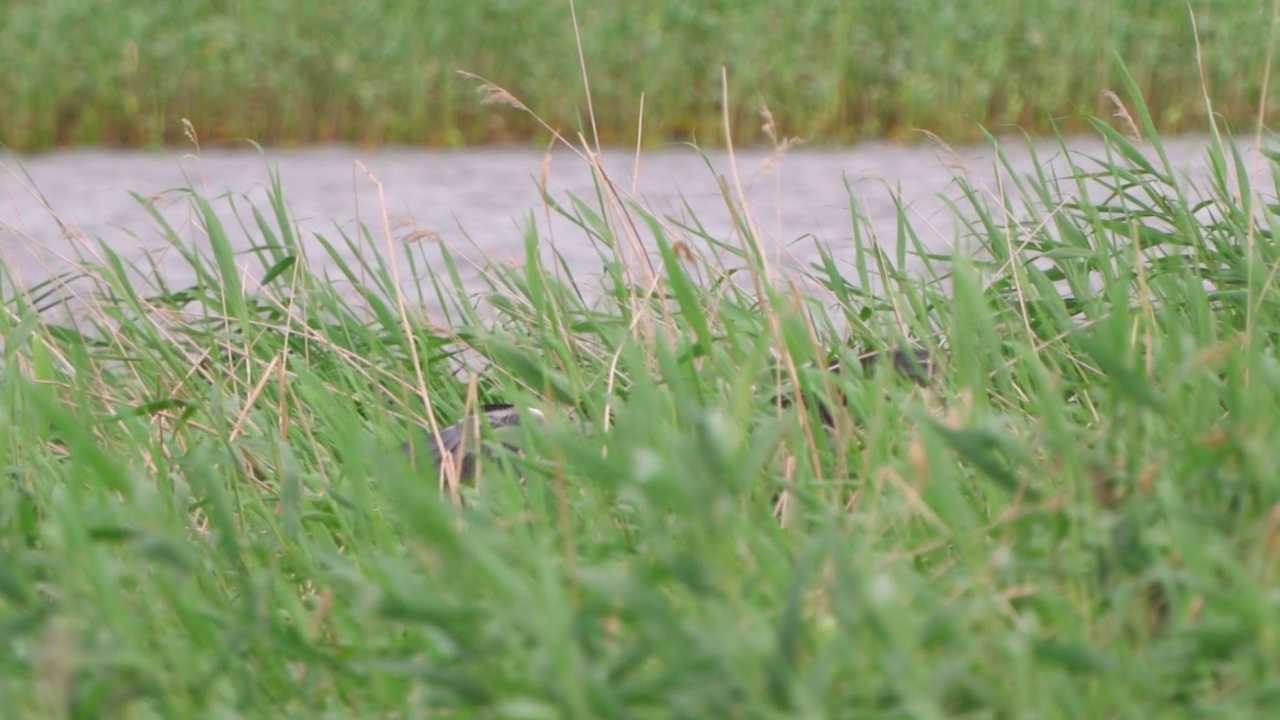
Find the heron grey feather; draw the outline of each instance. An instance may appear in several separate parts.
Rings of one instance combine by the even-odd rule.
[[[430,465],[438,470],[447,462],[457,463],[459,479],[466,481],[473,480],[476,472],[478,450],[482,457],[492,457],[491,453],[481,445],[481,422],[485,423],[494,429],[518,426],[522,423],[520,409],[508,404],[484,405],[479,413],[468,415],[451,425],[439,429],[438,436],[429,430],[425,433],[427,444],[426,449]],[[545,424],[545,415],[537,409],[526,408],[526,412],[540,424]],[[412,459],[415,447],[413,442],[402,444],[402,448]],[[502,442],[505,449],[518,453],[521,449],[510,443]]]
[[[469,415],[454,424],[441,428],[438,434],[426,431],[427,444],[426,451],[432,468],[439,470],[446,461],[456,463],[459,478],[464,481],[473,480],[477,469],[477,449],[482,457],[492,458],[492,454],[481,445],[481,422],[487,423],[493,430],[521,425],[521,411],[511,404],[484,405],[479,413]],[[864,372],[870,372],[887,357],[891,360],[896,371],[922,385],[926,384],[936,368],[933,358],[927,349],[917,347],[907,349],[897,348],[891,351],[876,351],[862,354],[857,358]],[[527,407],[525,411],[541,425],[546,425],[545,415],[537,409]],[[825,423],[830,425],[833,421],[830,409],[823,402],[820,409]],[[415,443],[402,444],[402,450],[412,459],[414,455]],[[841,361],[837,360],[827,366],[831,372],[841,372]],[[506,449],[518,453],[521,449],[509,443],[501,442]],[[783,405],[791,405],[790,398],[784,398]]]
[[[910,349],[896,348],[889,354],[892,360],[895,370],[909,378],[923,384],[933,375],[935,368],[932,355],[926,348],[914,347]],[[865,373],[871,371],[885,357],[886,353],[881,351],[875,351],[858,356]],[[839,373],[840,367],[838,359],[829,369]]]

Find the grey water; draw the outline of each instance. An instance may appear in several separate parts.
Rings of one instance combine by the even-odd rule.
[[[599,249],[572,223],[547,209],[540,186],[563,205],[575,196],[598,208],[596,187],[588,160],[568,150],[498,149],[436,150],[329,146],[300,150],[171,150],[163,152],[75,150],[23,156],[0,155],[0,260],[19,286],[31,287],[86,258],[100,257],[99,242],[141,268],[155,268],[173,288],[192,281],[190,267],[165,239],[149,210],[159,212],[186,241],[198,248],[209,246],[203,227],[182,187],[192,186],[210,199],[239,250],[262,241],[250,208],[255,206],[274,223],[266,197],[275,171],[279,173],[285,199],[311,264],[329,264],[316,236],[337,244],[345,263],[364,251],[395,255],[401,272],[410,272],[402,254],[413,248],[439,270],[439,246],[465,259],[464,279],[477,290],[484,262],[519,264],[524,261],[526,233],[535,228],[544,245],[562,255],[576,278],[600,275]],[[922,242],[932,251],[947,253],[963,238],[954,203],[967,213],[957,177],[963,176],[988,199],[1012,181],[990,145],[953,148],[932,144],[902,145],[870,143],[842,149],[794,147],[781,154],[757,148],[703,154],[687,145],[646,152],[607,150],[598,161],[622,196],[635,200],[663,219],[667,234],[700,253],[707,243],[686,228],[696,222],[708,235],[732,244],[740,243],[720,182],[736,194],[739,182],[763,248],[784,272],[800,270],[817,261],[819,243],[843,263],[853,260],[856,214],[864,218],[871,240],[891,249],[897,241],[899,203]],[[1029,145],[1023,137],[1002,140],[999,148],[1016,174],[1032,173],[1036,156],[1051,174],[1066,174],[1062,147],[1055,141]],[[1189,183],[1208,188],[1207,136],[1163,140],[1172,164]],[[1098,138],[1075,138],[1066,143],[1075,162],[1091,168],[1089,157],[1104,157],[1106,149]],[[1248,138],[1241,138],[1256,183],[1267,170]],[[255,255],[236,255],[247,280],[260,276],[264,265]],[[344,247],[342,236],[356,237],[358,223],[367,227],[374,242],[353,250]],[[648,253],[656,248],[648,228],[639,223],[639,240]],[[422,283],[421,277],[406,276],[401,285]]]

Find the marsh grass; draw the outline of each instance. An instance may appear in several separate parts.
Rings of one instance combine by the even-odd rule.
[[[577,2],[582,57],[598,81],[592,89],[598,130],[605,144],[632,145],[636,123],[636,99],[644,95],[644,143],[695,141],[706,146],[719,141],[722,112],[728,110],[738,142],[767,142],[758,113],[759,104],[786,109],[784,133],[830,144],[881,137],[913,139],[922,127],[955,142],[979,139],[974,128],[1084,131],[1088,116],[1109,111],[1098,89],[1119,86],[1119,57],[1129,67],[1164,133],[1202,130],[1207,120],[1200,94],[1202,76],[1215,90],[1215,109],[1237,129],[1252,126],[1264,84],[1256,66],[1267,50],[1276,3],[1202,1],[1118,3],[1107,0],[992,0],[982,3],[888,3],[877,0],[819,0],[784,9],[767,0],[699,4],[662,0],[647,3]],[[448,145],[539,140],[539,126],[525,115],[495,114],[476,103],[475,85],[458,75],[466,70],[509,88],[558,128],[578,128],[586,109],[576,38],[565,30],[572,9],[567,2],[480,2],[350,3],[319,8],[301,0],[254,3],[178,3],[143,0],[124,6],[108,0],[6,3],[0,27],[0,145],[18,151],[75,145],[151,146],[185,144],[182,119],[194,121],[204,142],[417,144]],[[734,94],[723,108],[716,97],[722,65],[734,80]],[[1190,15],[1198,16],[1203,68],[1188,63],[1196,50]]]
[[[267,203],[229,221],[192,189],[208,243],[187,243],[157,214],[157,227],[182,251],[196,281],[179,288],[148,284],[104,245],[79,268],[95,291],[81,311],[53,320],[49,291],[5,288],[0,510],[0,693],[11,717],[1000,717],[1265,716],[1280,694],[1279,531],[1275,267],[1274,158],[1267,165],[1274,187],[1256,188],[1241,149],[1222,140],[1209,147],[1213,182],[1198,188],[1175,176],[1134,82],[1128,84],[1132,128],[1096,122],[1106,153],[1073,160],[1068,175],[1003,173],[996,189],[960,183],[967,252],[929,258],[903,211],[898,238],[883,244],[854,212],[855,257],[824,256],[802,278],[785,278],[753,237],[753,222],[727,174],[725,200],[742,219],[735,236],[716,239],[648,212],[600,174],[597,196],[547,204],[575,221],[602,259],[598,287],[585,288],[531,230],[523,266],[488,268],[479,294],[468,292],[446,247],[443,266],[418,266],[411,247],[361,253],[356,267],[340,249],[385,246],[392,236],[375,228],[301,243],[277,178]],[[399,444],[493,400],[539,405],[549,417],[546,431],[517,433],[526,454],[486,465],[472,488],[410,465]],[[938,353],[940,379],[924,389],[888,373],[823,372],[831,358],[911,342]],[[449,322],[424,321],[401,279],[419,270]],[[366,293],[341,294],[306,248]],[[839,394],[849,408],[824,430],[819,405]],[[255,238],[253,252],[233,253],[234,234]]]

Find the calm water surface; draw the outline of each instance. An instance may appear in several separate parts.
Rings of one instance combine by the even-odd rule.
[[[302,150],[170,152],[155,153],[81,150],[22,157],[0,156],[0,258],[22,285],[29,286],[68,266],[79,253],[95,256],[98,239],[129,261],[156,265],[173,286],[190,280],[189,269],[163,239],[154,220],[129,192],[147,196],[184,238],[207,248],[206,238],[185,196],[175,190],[191,183],[213,200],[238,249],[262,240],[249,210],[251,202],[269,214],[266,198],[273,170],[278,170],[288,204],[315,266],[326,263],[315,233],[341,244],[342,233],[353,236],[357,222],[367,224],[378,240],[376,252],[403,251],[407,240],[429,236],[471,261],[521,262],[525,230],[535,224],[546,243],[565,255],[575,275],[598,276],[601,262],[579,228],[547,211],[540,200],[539,178],[544,177],[551,196],[566,204],[571,193],[596,204],[589,165],[570,151],[492,150],[436,151],[402,148],[366,151],[344,145]],[[762,149],[738,151],[735,164],[767,250],[786,268],[801,268],[816,260],[815,242],[827,245],[837,258],[853,259],[852,206],[868,218],[880,243],[892,247],[896,233],[895,194],[905,204],[914,227],[932,250],[946,250],[957,241],[957,223],[945,200],[961,197],[954,177],[963,171],[980,187],[996,189],[995,152],[989,147],[957,148],[868,144],[842,150],[795,148],[779,158]],[[695,217],[710,234],[736,243],[731,219],[720,192],[717,175],[731,176],[732,167],[725,153],[712,153],[705,159],[688,147],[676,147],[635,156],[627,151],[608,151],[601,162],[619,188],[676,225]],[[1196,183],[1206,182],[1205,137],[1187,137],[1165,141],[1172,162]],[[1011,139],[1001,146],[1019,173],[1032,170],[1031,155],[1022,139]],[[1061,174],[1063,155],[1057,144],[1043,144],[1035,150]],[[1073,154],[1101,156],[1098,140],[1079,139],[1070,144]],[[248,278],[259,276],[263,268],[249,253],[238,256]],[[417,244],[429,263],[438,263],[438,250]],[[673,228],[697,249],[706,243]],[[652,250],[652,239],[642,227],[642,240]],[[466,277],[473,285],[478,272],[473,266]]]

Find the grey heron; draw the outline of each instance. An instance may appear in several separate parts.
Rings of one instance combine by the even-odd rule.
[[[521,425],[521,410],[513,404],[484,404],[477,413],[470,414],[453,424],[439,429],[438,438],[434,432],[427,431],[427,453],[432,467],[439,471],[445,461],[454,463],[461,481],[473,481],[477,468],[477,450],[481,457],[493,457],[482,445],[481,423],[486,424],[495,430]],[[897,348],[890,352],[876,351],[856,356],[864,372],[871,372],[887,355],[892,361],[894,370],[923,386],[934,373],[935,365],[929,352],[922,348],[914,347],[909,349]],[[824,403],[819,402],[819,411],[824,425],[834,427],[834,419],[831,409]],[[546,415],[535,408],[524,408],[525,412],[543,426],[546,422]],[[838,359],[827,365],[829,371],[839,373],[843,369]],[[405,443],[401,449],[413,458],[414,443]],[[507,442],[501,442],[508,451],[519,452],[519,448]],[[783,407],[791,405],[791,397],[785,397],[781,403]]]

